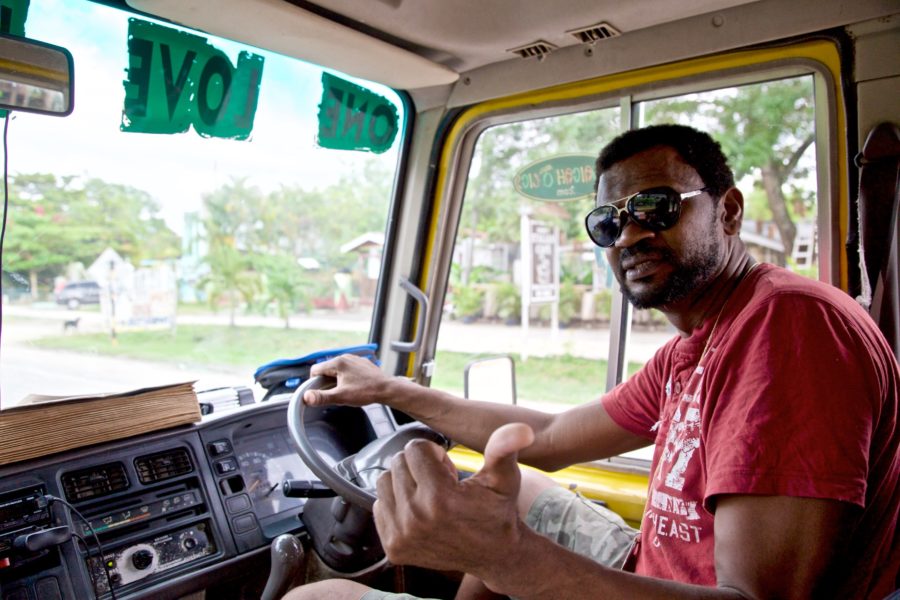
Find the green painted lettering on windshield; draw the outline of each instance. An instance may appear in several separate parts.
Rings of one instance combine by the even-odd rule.
[[[18,36],[25,36],[25,24],[27,17],[30,0],[0,0],[0,33]]]
[[[397,134],[399,121],[397,109],[389,100],[362,87],[326,73],[322,73],[323,93],[318,115],[318,144],[324,148],[343,150],[358,150],[382,153],[390,148]]]
[[[126,93],[120,129],[126,132],[171,134],[185,132],[192,126],[201,136],[246,140],[251,134],[258,100],[264,60],[261,56],[241,51],[235,67],[226,54],[207,42],[206,38],[136,19],[130,19],[128,34],[129,65],[124,85]]]

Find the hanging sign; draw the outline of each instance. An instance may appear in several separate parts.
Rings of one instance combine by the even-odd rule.
[[[27,17],[30,0],[0,0],[0,33],[17,36],[25,37],[25,24]]]
[[[251,134],[258,100],[264,60],[262,56],[241,51],[235,67],[225,53],[207,42],[206,38],[133,18],[129,20],[128,37],[129,66],[124,84],[126,94],[120,129],[126,132],[171,134],[185,132],[192,126],[201,136],[246,140]]]
[[[595,196],[595,155],[574,155],[555,156],[532,163],[515,174],[513,183],[516,190],[521,194],[532,199],[544,201],[565,201]]]
[[[318,115],[319,128],[317,137],[319,146],[330,149],[370,151],[376,153],[383,153],[391,147],[399,129],[399,120],[397,108],[387,99],[364,88],[324,72],[322,76],[323,92]]]

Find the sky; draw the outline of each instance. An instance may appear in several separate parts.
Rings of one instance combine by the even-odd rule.
[[[249,141],[202,138],[192,129],[186,133],[170,135],[123,133],[119,128],[125,93],[123,83],[128,63],[127,44],[128,14],[93,3],[69,0],[32,0],[26,27],[26,36],[66,47],[73,54],[75,66],[75,110],[71,116],[60,118],[16,112],[9,128],[9,165],[11,173],[49,172],[59,175],[79,175],[129,185],[149,192],[162,206],[162,214],[172,228],[181,232],[184,212],[200,209],[203,196],[234,178],[247,177],[250,183],[267,192],[289,184],[309,189],[326,187],[351,169],[360,169],[371,154],[320,149],[316,144],[317,112],[322,93],[321,68],[215,37],[208,40],[227,54],[234,65],[241,49],[263,55],[265,62],[253,132]],[[395,93],[381,85],[365,84],[376,92],[393,100],[403,114]],[[397,159],[394,149],[378,157],[393,169]]]

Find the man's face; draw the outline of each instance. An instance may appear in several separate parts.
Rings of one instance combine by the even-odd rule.
[[[679,220],[672,228],[658,233],[642,228],[629,219],[614,246],[606,250],[607,258],[627,299],[637,308],[661,308],[670,307],[688,298],[713,278],[724,262],[724,236],[718,224],[718,205],[705,193],[683,201]],[[637,154],[615,165],[600,178],[599,189],[600,204],[611,202],[640,191],[666,185],[681,193],[699,189],[705,185],[694,169],[686,164],[672,147],[659,146]]]

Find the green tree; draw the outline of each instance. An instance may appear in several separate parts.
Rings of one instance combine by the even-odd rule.
[[[243,179],[234,179],[204,197],[204,235],[209,247],[207,262],[211,271],[205,282],[212,294],[213,302],[227,299],[234,313],[240,296],[248,306],[276,302],[287,327],[291,311],[309,304],[312,285],[298,265],[297,258],[313,257],[329,271],[353,266],[356,256],[340,252],[343,244],[367,232],[384,230],[392,183],[391,174],[381,161],[372,159],[361,172],[355,171],[326,188],[308,190],[294,186],[285,186],[266,195]]]
[[[379,162],[374,160],[367,163],[362,172],[356,172],[341,178],[338,182],[323,189],[306,190],[296,187],[285,187],[269,195],[267,200],[269,216],[262,219],[265,224],[263,228],[274,251],[289,253],[296,257],[312,257],[331,270],[354,266],[355,256],[342,253],[340,249],[342,245],[367,232],[383,232],[392,188],[391,173]]]
[[[753,176],[764,193],[770,213],[778,228],[786,255],[790,257],[796,235],[796,220],[805,217],[814,207],[815,197],[799,183],[809,175],[809,168],[804,162],[804,155],[815,140],[814,96],[812,77],[800,77],[646,103],[644,124],[671,122],[698,125],[711,133],[720,143],[738,179],[748,175]],[[751,208],[752,212],[759,214],[760,208]]]
[[[82,180],[72,176],[57,177],[51,174],[23,174],[13,176],[10,187],[10,210],[3,266],[9,271],[28,275],[33,296],[37,297],[39,285],[48,285],[55,276],[63,274],[67,265],[73,263],[91,264],[106,247],[111,247],[126,259],[137,262],[147,259],[169,259],[179,256],[180,244],[178,236],[168,228],[159,216],[159,205],[145,192],[131,187],[95,179]]]
[[[257,187],[248,185],[246,178],[237,178],[210,193],[203,196],[205,215],[203,222],[206,238],[211,245],[222,244],[247,251],[257,247],[264,237],[260,230],[258,217],[265,204],[265,196]]]
[[[263,275],[265,286],[266,301],[274,301],[278,308],[279,317],[283,319],[286,329],[290,329],[290,315],[297,309],[309,310],[310,298],[307,289],[309,283],[305,279],[303,271],[297,263],[295,258],[287,255],[271,255],[262,257],[258,260],[257,267]]]
[[[563,154],[587,154],[592,156],[619,131],[619,114],[617,109],[603,109],[496,126],[484,132],[479,139],[473,160],[473,169],[467,186],[459,233],[459,240],[480,238],[493,243],[517,243],[520,239],[520,208],[525,207],[558,227],[565,239],[579,239],[584,237],[582,219],[593,203],[593,197],[558,203],[533,201],[522,196],[516,192],[513,184],[515,173],[532,162]],[[467,253],[467,263],[462,265],[461,281],[467,284],[470,278],[472,253]]]
[[[211,307],[215,308],[221,300],[227,302],[229,309],[229,326],[234,327],[236,323],[235,317],[237,308],[241,299],[249,303],[254,299],[261,289],[259,274],[252,269],[251,258],[234,247],[219,240],[215,240],[210,245],[204,261],[210,266],[210,272],[200,280],[200,284],[206,291]]]

